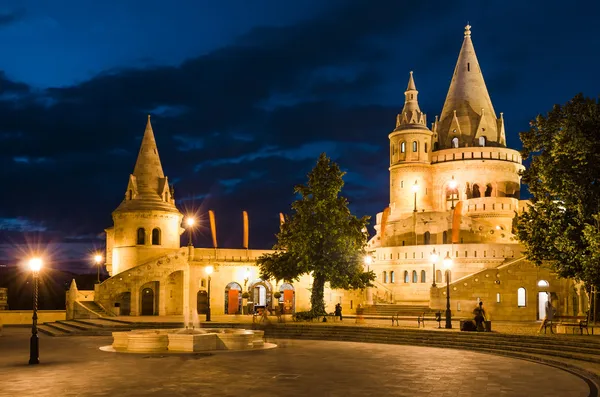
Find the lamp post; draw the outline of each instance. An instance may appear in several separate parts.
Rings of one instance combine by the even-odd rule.
[[[436,287],[436,270],[435,268],[437,260],[438,262],[439,257],[434,248],[433,252],[430,255],[430,259],[433,265],[433,273],[432,280],[433,278],[432,287]]]
[[[452,176],[452,180],[450,182],[449,180],[448,186],[450,187],[451,195],[451,209],[454,209],[454,197],[455,191],[457,187],[457,183],[454,179],[454,176]]]
[[[100,281],[100,268],[103,257],[99,254],[97,254],[94,256],[94,260],[97,268],[97,282],[99,285]]]
[[[417,213],[417,193],[419,189],[417,181],[415,181],[414,186],[413,184],[411,188],[414,193],[414,208],[413,212]]]
[[[448,253],[444,259],[443,262],[445,269],[445,273],[447,288],[446,294],[447,298],[446,311],[446,322],[445,329],[451,329],[452,327],[451,317],[450,300],[449,277],[449,271],[452,266],[453,262]]]
[[[214,268],[210,265],[205,267],[205,271],[208,276],[207,295],[207,306],[206,321],[209,322],[211,321],[211,308],[210,303],[211,283],[211,273],[212,275]]]
[[[30,355],[29,364],[39,364],[39,341],[37,329],[37,325],[38,291],[38,280],[39,272],[42,266],[42,262],[41,258],[36,258],[29,259],[29,266],[33,273],[33,306],[32,329],[32,335],[30,339]]]
[[[192,246],[192,229],[195,223],[195,219],[193,217],[189,217],[186,219],[186,223],[188,227],[188,246]]]

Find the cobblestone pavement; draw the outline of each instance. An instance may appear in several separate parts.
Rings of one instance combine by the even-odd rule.
[[[458,350],[421,347],[341,342],[281,340],[277,349],[251,352],[235,352],[215,355],[153,356],[101,352],[98,347],[112,343],[111,337],[40,337],[40,366],[27,366],[29,354],[29,330],[22,328],[5,328],[4,336],[0,337],[0,396],[244,396],[366,396],[555,396],[559,397],[588,396],[590,387],[581,378],[556,368],[521,360]]]

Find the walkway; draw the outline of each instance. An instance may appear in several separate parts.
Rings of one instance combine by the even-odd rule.
[[[466,351],[422,347],[340,342],[281,340],[280,348],[259,352],[237,352],[228,354],[184,356],[154,356],[108,353],[100,351],[97,347],[112,343],[111,337],[83,337],[55,338],[44,335],[40,337],[40,366],[27,366],[29,331],[22,328],[6,328],[4,336],[0,338],[0,396],[187,396],[303,396],[384,396],[532,396],[583,397],[589,395],[589,386],[581,378],[556,368],[521,360]]]

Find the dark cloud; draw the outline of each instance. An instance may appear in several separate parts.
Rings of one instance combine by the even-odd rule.
[[[469,3],[435,2],[435,13],[431,13],[432,2],[352,1],[295,24],[254,28],[228,45],[189,59],[178,66],[165,66],[150,62],[141,67],[137,58],[129,65],[108,70],[80,84],[39,91],[0,74],[0,180],[8,193],[0,194],[0,216],[7,225],[39,225],[72,237],[94,235],[112,224],[111,213],[121,200],[139,148],[147,113],[152,113],[152,121],[163,166],[174,187],[181,210],[205,212],[212,208],[216,212],[221,246],[241,246],[241,210],[249,211],[251,222],[251,246],[268,248],[278,227],[278,212],[288,212],[295,184],[302,183],[321,152],[325,151],[347,171],[345,191],[355,212],[374,216],[389,203],[387,136],[402,105],[409,70],[415,70],[421,108],[429,114],[429,122],[440,112],[461,44],[463,18],[472,18],[475,45],[497,112],[506,110],[509,140],[514,146],[519,126],[533,111],[527,106],[542,83],[523,89],[523,83],[532,81],[523,69],[540,70],[539,54],[548,54],[549,41],[539,40],[539,48],[522,38],[528,15],[516,13],[514,7],[476,9]],[[495,33],[485,33],[491,15],[512,16],[510,29],[491,22]],[[546,19],[535,19],[532,35],[541,37]],[[208,230],[200,230],[197,238],[205,245],[211,244]],[[573,28],[583,37],[585,25]],[[508,37],[497,34],[503,29]]]
[[[13,10],[15,11],[10,11],[4,12],[0,11],[0,28],[13,24],[19,21],[24,18],[26,14],[24,10]]]

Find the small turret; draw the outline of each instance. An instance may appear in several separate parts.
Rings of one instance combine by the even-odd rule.
[[[418,102],[418,92],[414,80],[412,71],[410,71],[409,81],[405,93],[405,103],[402,112],[397,116],[396,129],[397,130],[408,128],[418,128],[422,126],[427,129],[426,116],[420,109]]]

